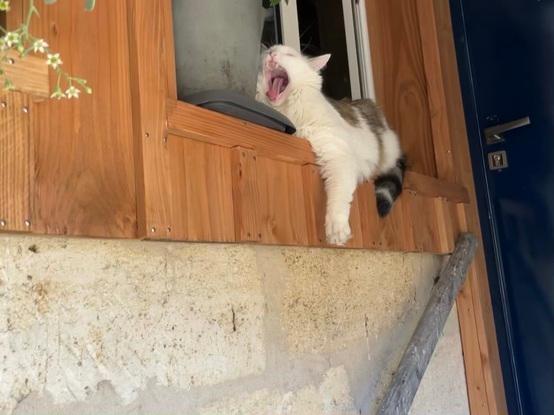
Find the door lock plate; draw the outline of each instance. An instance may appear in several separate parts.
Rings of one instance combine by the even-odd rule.
[[[492,152],[488,154],[489,165],[489,169],[493,171],[496,170],[500,170],[504,169],[508,167],[508,162],[507,155],[506,151],[495,151],[497,152]]]

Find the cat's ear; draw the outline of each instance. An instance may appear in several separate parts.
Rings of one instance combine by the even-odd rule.
[[[311,58],[310,57],[309,62],[311,67],[318,72],[324,69],[328,63],[331,57],[331,54],[325,54],[317,57]]]

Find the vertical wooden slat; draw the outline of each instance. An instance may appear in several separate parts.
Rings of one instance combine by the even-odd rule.
[[[257,181],[256,159],[257,159],[255,152],[251,150],[239,147],[236,147],[231,150],[232,154],[232,168],[233,200],[235,232],[236,241],[258,241],[261,239],[260,218],[260,205]]]
[[[30,191],[32,163],[30,134],[31,116],[30,100],[27,95],[16,92],[0,94],[0,231],[31,231]]]
[[[438,241],[441,252],[453,252],[455,245],[455,238],[453,226],[453,220],[451,216],[451,212],[449,208],[449,204],[442,198],[436,198],[432,201],[434,202],[436,217],[436,230],[438,237]]]
[[[428,83],[427,87],[433,137],[433,145],[438,177],[450,181],[455,181],[455,168],[451,144],[450,123],[447,98],[445,94],[443,70],[441,51],[439,41],[439,32],[445,31],[444,22],[438,22],[434,6],[435,0],[417,0],[417,8],[420,28],[425,69]]]
[[[155,226],[148,230],[155,238],[194,241],[229,242],[235,241],[235,234],[233,204],[233,189],[231,163],[231,150],[223,147],[202,143],[192,140],[183,139],[179,137],[169,136],[168,143],[168,151],[170,155],[170,180],[172,191],[170,199],[169,213],[172,221],[168,223],[159,224],[166,229],[159,229]],[[164,238],[160,238],[161,233],[168,236]]]
[[[258,186],[260,197],[260,208],[262,236],[262,242],[272,244],[301,245],[307,245],[309,241],[305,210],[305,203],[302,170],[302,166],[285,162],[273,160],[263,157],[257,157],[257,170]]]
[[[419,173],[433,176],[437,173],[433,149],[433,140],[428,103],[426,79],[424,67],[417,7],[418,0],[366,0],[368,25],[370,34],[372,61],[377,98],[378,103],[382,106],[392,127],[396,129],[399,134],[403,147],[407,154],[411,169]]]
[[[64,62],[64,68],[76,76],[86,78],[93,89],[93,95],[82,94],[78,100],[45,101],[38,104],[32,114],[36,128],[32,137],[35,150],[33,209],[34,230],[41,233],[107,237],[136,237],[135,175],[133,157],[130,80],[127,22],[127,0],[114,2],[98,2],[93,12],[84,11],[82,2],[65,1],[46,6],[43,2],[35,2],[40,12],[40,18],[33,20],[31,31],[35,36],[45,38],[53,50],[60,52]],[[55,85],[56,75],[51,73],[50,83]]]
[[[325,219],[326,199],[324,183],[319,173],[317,165],[308,164],[303,166],[302,170],[303,178],[303,186],[305,190],[305,210],[309,245],[314,246],[322,246],[326,244],[325,227]]]
[[[171,0],[157,1],[129,1],[128,16],[133,106],[133,123],[134,131],[137,195],[138,232],[140,237],[159,238],[171,238],[166,227],[172,223],[171,208],[170,156],[167,145],[166,118],[167,113],[166,104],[167,97],[176,97],[176,88],[173,38],[172,27]]]

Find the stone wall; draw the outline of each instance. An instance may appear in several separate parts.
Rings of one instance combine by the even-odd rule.
[[[0,238],[0,414],[40,415],[107,414],[250,414],[349,415],[372,414],[421,315],[442,259],[431,255],[381,253],[364,251],[287,248],[235,245],[189,244],[4,236]],[[454,313],[416,402],[412,415],[439,413],[468,415],[457,320]],[[437,396],[436,390],[447,391],[449,396]]]

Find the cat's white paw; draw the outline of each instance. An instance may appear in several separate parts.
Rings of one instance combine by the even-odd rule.
[[[348,217],[345,218],[340,216],[328,216],[326,219],[326,234],[327,242],[332,245],[343,246],[350,240],[351,236],[351,229],[349,223]]]

